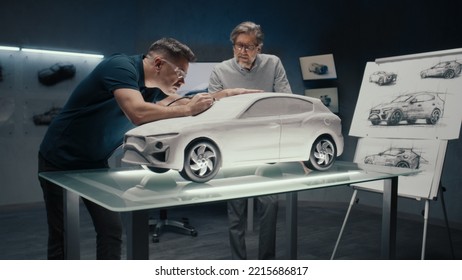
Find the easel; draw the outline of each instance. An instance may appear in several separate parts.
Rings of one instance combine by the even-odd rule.
[[[446,57],[443,61],[449,60],[454,61],[457,56],[459,61],[462,55],[462,49],[454,49],[452,50],[440,51],[402,56],[376,59],[374,64],[369,62],[370,69],[377,70],[382,63],[390,63],[396,69],[397,65],[403,66],[406,71],[402,73],[401,86],[406,85],[410,88],[400,87],[400,91],[411,90],[416,82],[416,75],[422,72],[423,66],[418,64],[418,60],[429,60],[435,57]],[[430,205],[430,200],[436,200],[439,194],[441,200],[443,209],[444,217],[450,243],[452,257],[454,258],[454,252],[448,219],[443,194],[445,190],[441,182],[442,167],[447,146],[444,146],[444,150],[439,150],[435,161],[441,164],[436,163],[429,194],[422,194],[420,190],[412,189],[411,193],[399,197],[415,198],[417,200],[423,200],[425,204],[423,212],[424,223],[423,228],[423,235],[421,255],[421,260],[425,259],[428,220]],[[421,125],[417,135],[403,134],[395,133],[394,137],[389,137],[390,130],[372,129],[367,125],[363,125],[361,117],[356,118],[356,112],[352,122],[357,125],[349,132],[355,136],[369,138],[373,137],[381,139],[401,139],[403,140],[410,139],[433,140],[427,137],[426,131]],[[348,209],[332,254],[331,259],[334,259],[342,235],[352,208],[357,199],[357,195],[359,190],[375,192],[380,192],[380,190],[373,187],[369,188],[365,186],[352,186],[354,190],[350,202]],[[366,75],[371,74],[367,72],[368,68],[366,67],[361,91],[365,88],[364,93],[364,97],[370,97],[361,99],[361,93],[358,101],[358,105],[362,101],[369,101],[377,96],[369,94],[376,91],[376,90],[370,86]],[[437,142],[441,144],[446,144],[445,140],[455,139],[458,137],[446,131],[447,134],[442,136],[435,133]],[[450,123],[455,127],[460,124],[460,115],[452,111],[453,115],[449,114],[454,122]],[[364,102],[357,106],[356,111],[363,112],[365,106],[369,102]],[[460,100],[453,99],[451,104],[458,104]],[[408,124],[413,124],[416,120],[408,119]],[[434,80],[436,84],[429,85],[439,87],[438,80]],[[392,93],[381,89],[380,93]],[[435,89],[435,87],[429,87],[424,90]],[[448,106],[443,106],[445,112]],[[450,127],[448,122],[445,127]],[[451,90],[455,90],[454,84]],[[451,132],[456,132],[454,128]],[[417,131],[412,130],[413,134]],[[442,88],[443,91],[448,88]],[[428,82],[425,87],[429,86]],[[462,79],[458,76],[457,79]],[[449,108],[454,109],[454,107]]]
[[[347,222],[352,208],[355,203],[358,203],[359,199],[357,199],[357,195],[359,190],[366,191],[370,191],[370,190],[356,186],[351,186],[354,190],[352,195],[346,215],[344,220],[338,237],[332,254],[330,259],[333,260],[337,251],[339,244],[345,228]],[[430,199],[425,199],[425,207],[423,213],[424,222],[423,231],[423,236],[421,254],[421,260],[425,260],[426,240],[427,237],[428,219],[430,203]],[[450,244],[452,258],[455,259],[455,256],[453,246],[452,238],[449,225],[446,208],[444,200],[444,194],[445,190],[440,181],[439,192],[440,196],[443,210],[445,223],[447,231]]]

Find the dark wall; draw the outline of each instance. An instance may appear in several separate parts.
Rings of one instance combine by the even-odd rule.
[[[0,45],[11,45],[68,50],[94,51],[108,55],[115,52],[143,53],[154,40],[165,36],[174,37],[187,44],[194,50],[200,62],[220,61],[228,58],[233,54],[228,35],[235,25],[242,21],[251,20],[261,24],[266,36],[263,51],[280,56],[285,66],[294,92],[302,94],[307,88],[338,87],[339,97],[339,114],[343,121],[346,148],[342,160],[353,160],[356,139],[348,134],[366,62],[379,58],[462,47],[461,24],[462,3],[458,0],[442,0],[430,4],[426,1],[394,0],[383,1],[351,0],[301,1],[297,0],[275,1],[230,1],[202,0],[152,1],[148,0],[126,1],[83,0],[79,1],[24,0],[2,3],[0,10]],[[458,172],[461,154],[460,140],[452,140],[449,144],[443,177],[443,181],[451,195],[448,204],[448,209],[458,213],[462,212],[458,202],[462,198],[461,181]],[[326,81],[303,81],[298,57],[330,53],[334,55],[338,79]],[[456,219],[462,223],[461,213]]]

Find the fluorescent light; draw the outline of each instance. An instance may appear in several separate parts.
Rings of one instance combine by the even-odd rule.
[[[0,50],[11,51],[18,51],[21,49],[18,47],[4,46],[0,46]]]
[[[81,56],[95,58],[103,58],[104,56],[99,54],[95,54],[81,53],[74,52],[56,51],[52,50],[36,49],[25,48],[21,48],[22,51],[27,52],[35,53],[52,54],[66,55],[75,56]]]

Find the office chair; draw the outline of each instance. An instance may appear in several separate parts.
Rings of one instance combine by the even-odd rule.
[[[149,225],[153,232],[152,235],[152,242],[157,244],[160,240],[160,236],[164,230],[170,230],[182,234],[190,235],[195,237],[199,234],[194,227],[189,224],[189,219],[183,217],[181,221],[175,220],[169,220],[167,217],[167,209],[160,209],[159,214],[159,219],[149,219]]]
[[[149,223],[150,231],[152,231],[152,242],[157,244],[160,240],[160,236],[164,230],[168,230],[196,237],[198,233],[195,228],[190,225],[188,218],[182,218],[182,221],[172,220],[167,219],[167,209],[160,209],[159,214],[159,218],[157,219],[150,218]],[[159,190],[159,188],[175,191],[176,193],[177,183],[175,180],[168,176],[159,175],[157,176],[153,176],[154,173],[145,176],[137,186],[138,188],[147,189],[151,189],[151,191],[155,192]],[[151,180],[152,178],[152,182],[148,182]]]
[[[160,241],[160,236],[162,232],[166,230],[170,230],[195,237],[199,234],[198,233],[195,228],[190,225],[188,218],[184,218],[180,221],[172,220],[167,219],[167,209],[160,209],[159,219],[150,218],[149,223],[150,231],[154,233],[152,233],[152,242],[156,243]],[[115,150],[111,156],[108,161],[110,167],[120,167],[123,165],[121,160],[123,155],[123,149],[121,145],[120,147]],[[168,177],[164,176],[156,176],[154,184],[161,185],[166,188],[176,188],[176,182],[172,179]],[[149,184],[149,180],[153,177],[149,176],[145,176],[142,181],[137,184],[137,187],[141,189],[149,189],[153,183]]]

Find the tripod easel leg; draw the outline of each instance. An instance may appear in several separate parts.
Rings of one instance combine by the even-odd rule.
[[[440,184],[439,191],[441,195],[440,194],[441,199],[444,216],[446,226],[448,234],[449,241],[450,243],[451,253],[452,259],[455,259],[455,257],[452,239],[451,233],[449,225],[447,213],[444,199],[444,195],[445,188]]]
[[[421,255],[421,260],[424,260],[425,258],[426,241],[428,222],[429,204],[429,200],[425,200],[424,219],[423,237]]]

